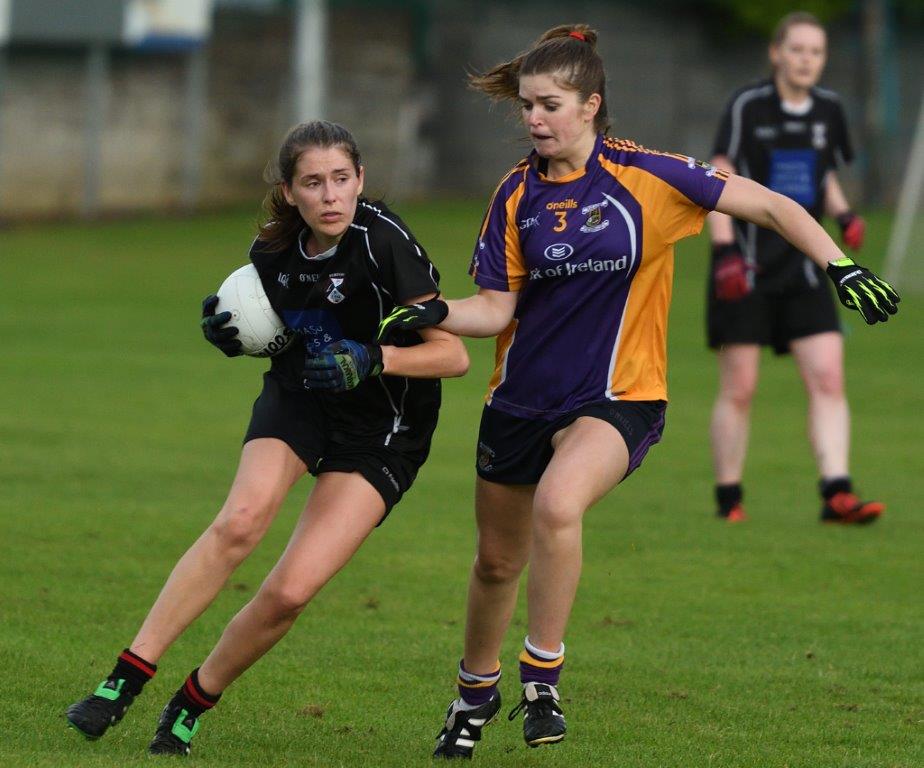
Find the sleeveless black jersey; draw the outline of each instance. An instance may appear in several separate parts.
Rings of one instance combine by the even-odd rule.
[[[368,378],[353,390],[340,393],[304,390],[302,376],[306,352],[318,352],[334,341],[348,339],[373,343],[380,322],[395,306],[415,297],[439,292],[439,274],[405,224],[382,203],[360,198],[354,219],[331,256],[310,258],[304,247],[309,233],[306,227],[290,250],[279,252],[266,251],[265,243],[257,239],[251,247],[250,258],[258,272],[271,304],[288,328],[296,332],[296,339],[285,351],[272,358],[269,375],[276,377],[286,389],[303,392],[307,398],[316,398],[322,406],[332,433],[345,436],[355,443],[400,446],[403,434],[410,437],[420,428],[434,425],[440,402],[440,380],[386,376]],[[412,346],[423,342],[417,332],[401,334],[391,342],[397,346]]]
[[[739,175],[749,178],[800,203],[817,221],[823,216],[825,179],[828,172],[852,160],[853,156],[844,114],[839,98],[834,92],[816,87],[811,89],[811,102],[807,111],[796,114],[785,109],[773,80],[766,80],[742,89],[735,93],[726,107],[713,148],[713,155],[726,155],[735,166]],[[744,254],[756,265],[756,288],[771,291],[795,284],[815,285],[822,278],[819,268],[774,232],[735,219],[736,236]]]

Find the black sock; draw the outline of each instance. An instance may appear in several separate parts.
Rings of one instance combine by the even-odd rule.
[[[217,694],[211,694],[203,690],[198,681],[198,667],[188,677],[174,697],[191,716],[197,718],[204,712],[216,705],[221,697],[221,693]]]
[[[719,511],[723,514],[727,514],[734,507],[742,502],[743,498],[743,489],[740,483],[732,484],[717,484],[715,487],[715,494],[716,500],[719,506]]]
[[[138,696],[145,685],[156,673],[157,667],[126,648],[119,656],[112,672],[109,676],[110,679],[125,679],[124,690],[133,696]]]
[[[822,496],[825,500],[829,500],[833,496],[838,493],[845,492],[849,493],[852,492],[852,485],[850,476],[845,476],[828,479],[822,478],[819,482],[819,489]]]

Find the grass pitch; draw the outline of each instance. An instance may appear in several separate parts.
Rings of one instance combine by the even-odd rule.
[[[847,379],[853,414],[853,472],[858,487],[890,504],[883,521],[866,529],[819,526],[815,470],[804,431],[805,400],[792,361],[765,356],[746,473],[749,524],[731,527],[714,520],[707,428],[716,382],[715,363],[702,342],[706,241],[701,237],[679,247],[670,331],[670,404],[665,435],[641,470],[586,515],[584,573],[567,639],[568,657],[562,683],[570,734],[560,746],[528,751],[517,724],[502,719],[488,729],[475,757],[484,766],[670,766],[907,767],[924,765],[922,658],[922,413],[924,406],[923,303],[908,295],[897,319],[869,329],[854,315],[847,317]],[[269,534],[208,611],[161,660],[160,672],[120,725],[95,744],[64,728],[63,710],[106,675],[117,652],[129,642],[174,562],[214,515],[229,485],[264,362],[226,359],[203,343],[197,326],[200,298],[247,258],[251,214],[85,226],[46,226],[0,233],[0,487],[0,724],[0,764],[7,766],[151,766],[145,750],[161,707],[190,669],[199,663],[282,551],[310,482],[297,486]],[[193,762],[202,766],[425,766],[453,685],[461,645],[466,583],[474,542],[472,507],[474,441],[492,354],[491,342],[468,342],[474,364],[467,378],[445,382],[443,411],[431,458],[412,491],[345,570],[319,595],[283,642],[230,689],[193,742]],[[438,265],[450,298],[471,291],[466,268],[482,204],[398,207]],[[518,701],[515,656],[525,633],[523,600],[503,649],[505,712]],[[878,266],[889,221],[874,217],[862,263]]]

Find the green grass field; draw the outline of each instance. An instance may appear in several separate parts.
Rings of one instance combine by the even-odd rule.
[[[723,526],[713,516],[707,426],[717,376],[702,331],[706,242],[702,237],[679,248],[670,333],[670,405],[665,435],[639,472],[586,515],[584,574],[568,635],[568,659],[562,683],[570,734],[562,746],[526,749],[518,725],[503,718],[489,729],[475,757],[482,766],[740,766],[802,768],[924,765],[924,600],[924,519],[922,302],[906,296],[899,317],[869,329],[854,315],[847,319],[848,386],[853,410],[853,470],[858,487],[890,503],[883,521],[867,529],[820,527],[815,472],[804,429],[804,398],[792,361],[765,356],[746,478],[750,523]],[[264,362],[226,359],[204,344],[198,329],[199,300],[245,259],[253,230],[250,214],[178,220],[47,226],[0,232],[0,488],[0,763],[4,766],[151,766],[145,751],[160,709],[191,668],[203,660],[231,616],[250,598],[283,547],[309,486],[298,485],[263,544],[233,577],[214,605],[161,660],[160,671],[121,725],[95,744],[64,728],[63,710],[109,672],[115,654],[128,644],[174,562],[215,514],[229,485]],[[476,342],[469,376],[445,383],[443,413],[430,460],[410,494],[272,652],[233,686],[196,736],[192,761],[201,766],[425,766],[454,684],[474,536],[472,505],[474,441],[493,345]],[[470,292],[466,267],[482,204],[398,207],[439,266],[449,297]],[[504,646],[504,712],[518,700],[516,655],[526,630],[522,604]],[[890,221],[874,216],[863,262],[877,267]]]

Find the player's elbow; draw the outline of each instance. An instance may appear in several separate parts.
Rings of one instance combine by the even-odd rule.
[[[470,359],[466,348],[460,337],[454,336],[450,342],[447,357],[445,378],[461,377],[467,373],[470,367]]]
[[[772,229],[784,236],[789,225],[800,217],[808,215],[804,208],[789,198],[779,193],[768,190],[769,194],[765,197],[765,214],[768,222],[761,225]]]

